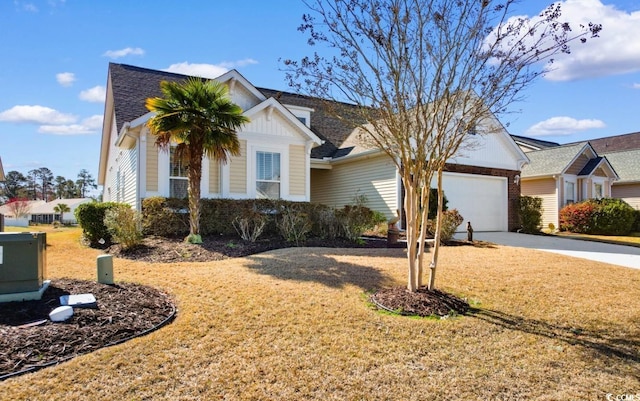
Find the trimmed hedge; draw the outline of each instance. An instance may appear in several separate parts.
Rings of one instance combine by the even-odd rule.
[[[581,233],[601,235],[627,235],[631,232],[636,218],[635,214],[636,212],[632,207],[622,200],[609,198],[604,198],[600,199],[592,199],[582,202],[568,205],[560,210],[560,230]]]
[[[284,235],[279,225],[284,211],[292,211],[307,216],[311,224],[309,236],[323,238],[334,238],[338,237],[352,239],[361,235],[366,230],[374,227],[377,222],[377,215],[364,206],[345,206],[345,208],[335,210],[325,205],[302,202],[266,199],[201,199],[201,216],[200,227],[202,236],[217,235],[234,236],[238,234],[233,222],[239,219],[255,219],[256,213],[263,215],[266,219],[262,235]],[[158,197],[145,198],[142,203],[142,224],[144,234],[169,237],[187,235],[189,231],[188,203],[186,199],[178,199]]]
[[[640,232],[640,210],[635,210],[635,221],[633,226],[632,229],[633,232]]]

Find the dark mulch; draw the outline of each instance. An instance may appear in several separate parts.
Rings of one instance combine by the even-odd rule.
[[[379,307],[388,311],[404,315],[419,316],[425,317],[430,316],[441,316],[461,315],[469,312],[469,305],[467,301],[442,291],[436,289],[431,291],[423,287],[414,292],[409,292],[405,286],[379,290],[371,296],[371,300]]]
[[[0,303],[0,375],[0,381],[20,372],[31,371],[45,366],[49,366],[104,347],[116,344],[146,333],[171,320],[175,312],[175,307],[169,296],[151,287],[133,284],[106,285],[95,282],[66,279],[53,280],[40,301]],[[54,323],[47,319],[49,314],[54,308],[60,306],[59,297],[63,295],[92,293],[97,301],[96,309],[75,308],[73,317],[62,323]]]
[[[109,253],[119,257],[153,263],[192,262],[206,262],[239,257],[243,257],[271,250],[296,246],[288,242],[279,237],[260,239],[253,243],[242,240],[236,237],[212,236],[203,237],[203,244],[198,245],[185,243],[182,238],[168,238],[152,236],[144,237],[142,244],[131,249],[123,250],[116,244],[107,249]],[[327,239],[311,238],[299,245],[307,247],[358,248],[388,248],[386,238],[374,237],[365,237],[358,243],[341,239]],[[392,247],[404,247],[404,244],[396,244]]]

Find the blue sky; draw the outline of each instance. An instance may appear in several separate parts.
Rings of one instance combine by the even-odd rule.
[[[234,67],[256,86],[289,91],[278,58],[298,59],[311,52],[304,35],[296,30],[307,7],[298,0],[179,1],[157,0],[153,2],[53,0],[5,0],[0,5],[0,53],[4,56],[0,68],[0,152],[5,172],[15,170],[25,173],[34,168],[47,167],[55,174],[74,179],[83,167],[97,177],[105,88],[109,61],[197,75],[214,76]],[[573,46],[571,56],[557,59],[555,70],[529,87],[525,100],[512,106],[513,113],[500,117],[511,133],[563,143],[640,131],[640,0],[568,0],[563,2],[564,18],[575,22],[593,20],[605,25],[600,39]],[[526,0],[517,5],[518,14],[535,16],[550,2]]]

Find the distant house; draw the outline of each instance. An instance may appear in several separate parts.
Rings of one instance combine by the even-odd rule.
[[[17,217],[9,205],[4,205],[0,206],[0,211],[5,217],[5,226],[21,226],[25,227],[30,224],[49,224],[55,221],[59,221],[66,224],[73,224],[77,223],[74,212],[77,207],[81,204],[94,201],[90,198],[75,198],[71,199],[57,199],[50,202],[42,200],[28,201],[28,211],[25,217]],[[58,204],[65,204],[69,207],[70,211],[66,212],[61,215],[54,210]]]
[[[244,198],[273,197],[296,201],[309,201],[340,207],[352,203],[356,196],[365,195],[369,207],[391,217],[403,207],[403,191],[399,174],[392,160],[380,150],[358,148],[353,129],[326,111],[327,101],[297,94],[255,87],[236,71],[232,70],[215,79],[228,86],[232,100],[242,107],[250,122],[238,131],[242,151],[225,165],[204,158],[201,191],[203,198]],[[103,201],[125,202],[140,210],[142,198],[154,196],[186,197],[186,174],[170,153],[158,150],[146,124],[153,115],[145,107],[145,99],[161,95],[160,81],[183,81],[187,76],[127,65],[111,63],[109,68],[99,167],[98,184],[103,185]],[[490,116],[492,126],[500,127],[494,133],[475,137],[476,147],[461,153],[450,160],[444,178],[444,189],[451,209],[456,208],[477,231],[504,231],[517,229],[518,224],[517,203],[520,192],[519,179],[522,166],[528,162],[528,158],[494,117]]]
[[[5,180],[5,174],[4,172],[1,157],[0,160],[0,182],[4,182]]]

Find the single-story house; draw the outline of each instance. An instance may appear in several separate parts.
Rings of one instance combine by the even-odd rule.
[[[551,223],[555,228],[559,227],[559,212],[561,208],[568,204],[592,198],[611,197],[611,186],[619,177],[614,169],[606,158],[598,155],[588,142],[582,142],[526,152],[531,162],[522,169],[521,185],[522,195],[540,197],[543,201],[543,227],[548,227]]]
[[[394,163],[381,150],[358,147],[354,130],[326,111],[326,100],[296,94],[255,87],[234,69],[215,79],[228,85],[232,100],[242,107],[250,121],[237,132],[242,146],[240,156],[232,157],[226,166],[204,158],[201,191],[203,197],[245,198],[274,197],[296,201],[311,201],[339,207],[352,203],[355,197],[365,195],[368,206],[383,213],[391,219],[402,206],[402,184]],[[103,187],[103,201],[126,202],[139,209],[143,198],[153,196],[186,197],[186,175],[173,160],[171,152],[158,151],[146,123],[153,115],[144,107],[146,98],[161,96],[160,85],[161,80],[181,81],[187,76],[121,64],[110,63],[109,68],[98,181]],[[501,124],[494,117],[491,122],[500,128],[495,133],[474,137],[477,146],[451,159],[444,177],[444,189],[451,209],[456,208],[477,231],[508,231],[518,228],[517,202],[520,191],[520,176],[522,167],[529,160]],[[265,181],[275,184],[272,191],[260,191]],[[265,166],[271,166],[270,173],[264,177]]]
[[[553,142],[513,135],[512,138],[527,155],[532,162],[523,169],[522,194],[542,197],[544,210],[543,223],[545,227],[551,222],[557,227],[557,210],[570,202],[605,196],[624,200],[634,208],[640,210],[640,132],[588,140],[588,150],[585,142],[576,142],[563,145]],[[581,163],[585,163],[586,158],[592,161],[591,168],[597,161],[606,168],[601,171],[594,170],[595,176],[588,178],[590,184],[579,176],[581,183],[575,195],[575,199],[571,198],[571,191],[565,187],[575,181],[573,176],[568,179],[561,172],[567,169],[575,170]],[[584,157],[575,159],[577,163],[569,168],[569,163],[580,151]],[[553,185],[548,177],[554,177],[570,183],[565,185],[558,181]],[[615,172],[615,176],[605,173],[608,169],[607,164]]]

